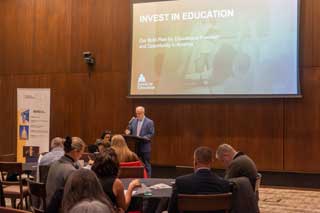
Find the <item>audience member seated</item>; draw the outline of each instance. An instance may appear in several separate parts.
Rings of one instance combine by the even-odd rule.
[[[143,178],[148,178],[147,170],[146,169],[144,163],[139,160],[140,161],[126,162],[120,162],[120,168],[123,167],[133,167],[142,166],[144,167]]]
[[[95,172],[99,179],[101,184],[104,191],[109,197],[114,205],[118,208],[120,208],[126,211],[131,201],[132,191],[137,187],[141,185],[138,179],[133,180],[129,185],[126,193],[124,193],[124,186],[120,179],[117,177],[119,170],[119,162],[116,155],[115,151],[110,147],[105,153],[98,155],[93,165],[92,166],[92,170]]]
[[[41,159],[39,163],[39,165],[49,165],[58,160],[64,155],[64,147],[63,142],[64,144],[64,139],[60,137],[55,137],[55,138],[51,140],[51,145],[50,143],[51,149],[51,151],[45,154]]]
[[[93,164],[97,154],[99,154],[99,150],[97,145],[95,144],[91,144],[87,146],[88,150],[88,164],[83,168],[91,169],[91,165]]]
[[[56,137],[52,139],[51,142],[50,146],[51,150],[49,153],[41,154],[40,155],[38,160],[37,173],[37,181],[40,181],[39,172],[39,166],[46,165],[50,165],[54,162],[58,160],[64,155],[64,151],[63,147],[64,139],[60,137]]]
[[[252,159],[246,155],[242,152],[238,152],[231,146],[227,144],[223,144],[218,147],[218,148],[216,152],[216,158],[221,161],[226,169],[226,173],[225,178],[227,179],[239,177],[247,177],[252,185],[252,188],[254,191],[255,187],[255,183],[257,176],[257,171],[256,166]]]
[[[67,137],[64,143],[64,147],[65,155],[63,156],[57,161],[52,164],[49,171],[46,184],[47,200],[47,204],[48,212],[56,213],[60,207],[63,194],[63,189],[66,181],[68,177],[71,173],[79,168],[77,162],[81,157],[82,153],[84,152],[85,144],[80,138],[76,137]]]
[[[112,134],[111,130],[105,130],[102,134],[100,139],[101,139],[106,143],[110,143],[111,142]]]
[[[110,142],[106,142],[101,139],[97,139],[96,142],[97,147],[98,145],[98,151],[101,153],[105,152],[107,148],[108,149],[110,146]]]
[[[211,167],[213,162],[213,157],[212,150],[208,147],[201,146],[197,148],[194,152],[194,158],[193,162],[194,168],[194,173],[192,174],[181,176],[176,178],[175,184],[173,187],[172,195],[169,203],[169,207],[168,212],[170,213],[174,213],[178,212],[177,204],[178,194],[214,194],[230,192],[231,188],[230,182],[227,181],[219,177],[211,171]]]
[[[81,169],[72,173],[69,177],[65,185],[63,196],[62,207],[64,213],[79,213],[84,212],[89,213],[110,213],[115,212],[113,207],[111,203],[106,196],[94,172],[90,170],[85,169]]]
[[[138,161],[140,160],[136,154],[129,149],[127,145],[123,136],[121,135],[114,135],[112,138],[111,145],[111,149],[112,147],[115,151],[117,155],[117,157],[120,163],[123,162],[131,162]]]

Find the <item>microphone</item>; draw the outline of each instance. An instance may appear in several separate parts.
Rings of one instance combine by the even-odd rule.
[[[128,123],[131,124],[132,122],[135,118],[134,116],[133,116]]]
[[[131,133],[130,128],[132,123],[135,118],[134,116],[133,116],[128,123],[128,125],[125,131],[125,135],[126,133],[127,135]]]

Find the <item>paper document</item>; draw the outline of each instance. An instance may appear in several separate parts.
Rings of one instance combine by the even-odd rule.
[[[168,185],[163,183],[161,183],[154,185],[149,187],[149,188],[154,189],[165,189],[172,188],[172,187]]]

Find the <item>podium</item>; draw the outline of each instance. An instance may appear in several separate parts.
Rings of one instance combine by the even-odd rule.
[[[122,135],[125,139],[128,146],[130,150],[135,152],[138,156],[139,152],[139,146],[141,143],[145,143],[150,142],[150,140],[146,138],[138,136],[122,134]]]

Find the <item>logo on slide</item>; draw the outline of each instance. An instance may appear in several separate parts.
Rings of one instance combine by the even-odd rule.
[[[140,76],[139,74],[138,83],[146,82],[146,80],[143,74],[141,72]]]
[[[138,82],[137,87],[138,90],[154,90],[155,88],[154,84],[152,83],[154,82],[148,82],[143,74],[141,73],[138,78]]]

